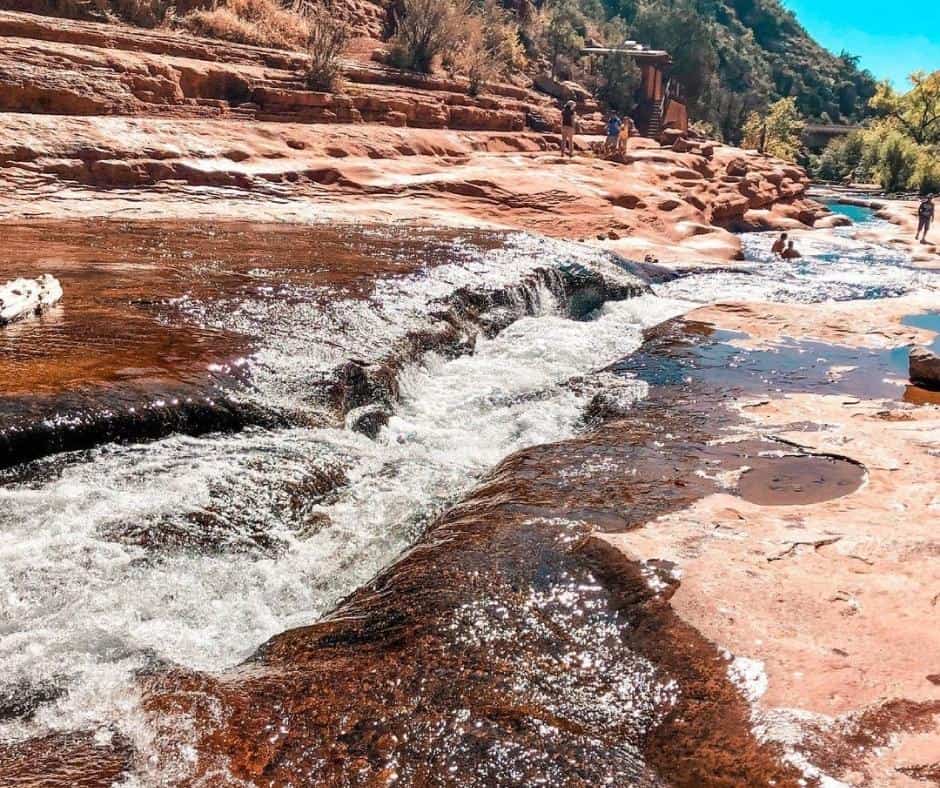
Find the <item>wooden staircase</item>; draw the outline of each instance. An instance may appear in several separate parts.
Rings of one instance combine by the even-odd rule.
[[[659,102],[655,102],[652,106],[645,125],[645,129],[641,129],[641,134],[646,137],[654,139],[658,139],[662,132],[663,118],[663,105]]]

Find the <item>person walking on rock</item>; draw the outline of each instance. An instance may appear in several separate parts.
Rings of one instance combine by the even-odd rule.
[[[918,209],[918,229],[915,235],[915,240],[920,240],[921,243],[927,243],[927,235],[930,229],[935,213],[934,196],[932,194],[923,199]]]
[[[562,110],[562,129],[561,152],[563,157],[567,149],[569,157],[573,157],[574,149],[574,137],[576,130],[577,121],[576,110],[576,105],[574,101],[570,100],[564,106]]]
[[[623,127],[618,139],[617,150],[617,154],[625,155],[627,151],[630,138],[637,135],[637,131],[632,119],[626,116],[623,121]]]

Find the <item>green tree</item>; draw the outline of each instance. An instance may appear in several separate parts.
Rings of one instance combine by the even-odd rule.
[[[791,97],[777,101],[771,105],[765,116],[755,111],[749,115],[743,129],[744,142],[745,146],[758,149],[769,154],[788,161],[795,161],[799,153],[801,145],[801,137],[805,122],[797,107],[795,98]]]
[[[888,192],[898,192],[904,190],[912,179],[918,159],[918,151],[916,146],[911,140],[898,130],[891,130],[882,141],[878,154],[878,162],[875,169],[875,173],[883,189]]]
[[[635,94],[640,82],[640,70],[633,58],[620,54],[614,54],[606,57],[601,61],[599,78],[596,85],[598,97],[612,108],[622,113],[631,113],[635,106]],[[629,36],[627,28],[622,19],[616,17],[602,27],[602,38],[606,45],[613,47],[622,46]]]
[[[880,117],[893,119],[903,128],[907,135],[917,143],[923,145],[940,144],[940,70],[930,74],[915,72],[909,77],[913,88],[904,94],[897,93],[888,82],[883,82],[878,85],[877,91],[871,102],[871,106]]]
[[[866,174],[862,165],[865,152],[865,138],[863,132],[855,132],[844,137],[835,139],[827,146],[815,162],[814,174],[819,180],[831,181],[858,180]]]
[[[557,77],[559,58],[563,56],[575,58],[585,44],[583,35],[585,20],[576,1],[572,0],[556,0],[547,8],[548,22],[545,28],[545,33],[552,66],[552,78]]]
[[[639,9],[632,27],[634,39],[652,47],[668,51],[673,61],[671,73],[683,86],[693,114],[698,115],[704,109],[701,100],[718,68],[718,58],[714,43],[714,33],[707,17],[700,13],[694,0],[664,0],[655,3],[648,0]]]

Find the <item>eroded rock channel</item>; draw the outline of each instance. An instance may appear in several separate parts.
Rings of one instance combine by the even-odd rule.
[[[812,773],[778,742],[756,735],[749,696],[740,685],[749,668],[680,619],[669,604],[682,576],[667,560],[631,560],[601,535],[632,532],[719,492],[785,505],[809,484],[805,503],[851,495],[865,480],[866,469],[851,457],[814,452],[745,421],[736,405],[741,398],[807,392],[902,399],[893,353],[794,340],[768,349],[742,348],[739,333],[674,317],[690,305],[651,295],[629,265],[575,246],[512,236],[462,238],[444,237],[440,262],[372,277],[329,302],[313,291],[271,299],[174,298],[181,319],[245,342],[246,374],[232,395],[266,403],[285,423],[57,454],[11,470],[4,490],[9,571],[4,612],[13,625],[0,644],[6,675],[0,778],[11,784],[108,785],[121,774],[148,785],[427,784],[799,785]],[[773,473],[780,462],[813,467],[809,480]]]
[[[572,247],[560,252],[520,234],[437,232],[218,223],[102,222],[7,226],[7,250],[24,274],[54,270],[70,290],[66,302],[41,318],[5,330],[0,337],[0,465],[11,466],[55,452],[89,448],[113,441],[131,442],[178,433],[196,435],[255,426],[273,427],[334,421],[359,407],[392,403],[400,369],[429,350],[453,356],[470,350],[475,335],[492,336],[521,316],[538,313],[543,293],[573,317],[584,316],[603,302],[641,293],[644,282],[607,261],[606,273],[583,265],[591,255]]]

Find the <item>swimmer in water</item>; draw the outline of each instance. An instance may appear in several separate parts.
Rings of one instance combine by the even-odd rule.
[[[789,241],[786,249],[781,254],[782,258],[788,260],[797,259],[802,258],[802,254],[795,248],[795,241]]]

